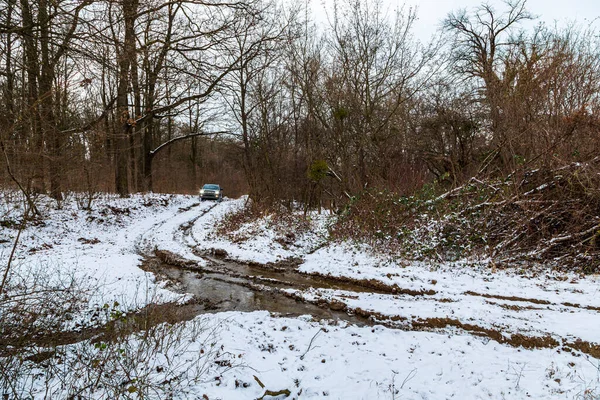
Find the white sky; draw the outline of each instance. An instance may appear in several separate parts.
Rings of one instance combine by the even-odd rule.
[[[405,0],[381,0],[392,9],[403,6],[418,6],[418,19],[414,28],[414,34],[420,41],[427,41],[450,11],[465,8],[469,10],[485,2],[500,10],[505,10],[506,7],[501,0]],[[593,22],[596,27],[600,27],[600,0],[527,0],[527,9],[533,14],[539,17],[536,22],[542,21],[549,25],[554,25],[556,21],[561,27],[568,22],[576,21],[583,26],[586,26]],[[315,12],[315,16],[318,21],[326,21],[324,14],[324,7],[331,4],[333,0],[313,0],[313,8]]]

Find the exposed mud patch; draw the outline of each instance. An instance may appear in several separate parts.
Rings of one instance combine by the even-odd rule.
[[[178,208],[178,212],[180,213],[189,211],[190,210],[195,207],[199,206],[201,204],[199,203],[194,203],[192,204],[188,205],[190,206],[182,207]]]
[[[413,319],[397,315],[388,315],[360,308],[350,308],[342,301],[335,299],[326,299],[321,298],[310,301],[322,308],[329,308],[333,310],[340,311],[355,315],[363,319],[395,329],[438,332],[453,328],[466,332],[473,335],[490,339],[501,344],[528,349],[561,348],[566,351],[578,351],[600,359],[600,344],[584,341],[579,339],[573,342],[564,342],[549,335],[537,336],[529,336],[521,334],[506,334],[500,329],[483,327],[475,324],[465,323],[453,318],[421,318]],[[298,300],[309,301],[297,292],[292,292],[285,295]]]
[[[527,302],[536,304],[551,305],[552,303],[546,300],[531,298],[527,298],[512,296],[506,296],[491,294],[483,293],[479,293],[471,291],[466,291],[463,295],[477,296],[481,297],[512,301],[523,302]]]
[[[434,290],[430,289],[424,289],[418,290],[400,287],[397,284],[389,285],[375,279],[361,280],[348,277],[340,277],[320,274],[316,272],[314,272],[308,275],[337,282],[341,282],[367,289],[375,290],[376,292],[390,294],[401,294],[413,296],[432,296],[438,293]]]
[[[584,309],[600,312],[600,307],[590,306],[584,306],[580,304],[567,302],[563,302],[562,305],[569,307]]]
[[[164,250],[155,249],[154,254],[158,260],[164,264],[177,267],[186,269],[201,270],[201,267],[195,262],[191,260],[186,259],[172,252]],[[159,272],[161,268],[153,268],[156,270],[152,272]],[[147,268],[151,263],[145,262]]]
[[[292,258],[273,263],[242,262],[227,258],[227,256],[221,257],[216,254],[225,250],[212,249],[207,252],[195,254],[210,259],[214,256],[212,261],[224,266],[235,266],[233,269],[251,276],[262,276],[276,279],[291,280],[301,285],[303,282],[310,286],[320,288],[327,288],[360,292],[366,291],[383,294],[401,294],[413,296],[432,296],[438,293],[434,290],[430,289],[424,289],[418,290],[400,287],[397,284],[389,285],[379,280],[373,279],[357,279],[349,277],[335,276],[327,274],[321,274],[317,272],[308,273],[304,273],[297,271],[298,266],[302,263],[302,259],[296,258]]]
[[[287,287],[293,287],[299,289],[317,288],[348,291],[360,293],[366,293],[364,292],[385,294],[392,293],[388,286],[378,286],[367,281],[356,281],[344,279],[338,279],[329,276],[317,274],[306,274],[298,272],[292,265],[295,262],[287,260],[291,264],[281,263],[266,264],[250,263],[240,263],[229,261],[224,261],[205,256],[203,257],[210,262],[209,267],[211,271],[263,283],[270,286]]]
[[[566,343],[565,345],[566,347],[574,349],[590,355],[595,358],[600,359],[600,344],[586,342],[581,340],[575,340],[577,341]]]
[[[502,304],[492,301],[485,300],[487,304],[489,304],[500,307],[507,310],[521,312],[519,311],[532,310],[542,310],[545,308],[533,306],[523,306],[511,304]]]
[[[91,339],[93,343],[101,341],[112,341],[124,337],[133,333],[146,330],[150,327],[165,323],[172,324],[190,320],[197,316],[204,306],[195,300],[183,305],[175,303],[151,304],[135,312],[115,315],[109,322],[101,326],[86,327],[76,330],[57,332],[44,332],[34,336],[28,335],[16,336],[5,339],[0,347],[0,356],[17,353],[25,346],[34,345],[44,347],[53,347],[72,344]]]
[[[479,293],[471,291],[467,291],[462,294],[466,295],[503,300],[519,302],[527,302],[535,304],[546,305],[563,306],[600,312],[600,307],[588,306],[568,302],[558,303],[553,303],[549,301],[540,299],[531,298],[527,298],[512,296],[506,296],[491,294],[487,294]],[[518,311],[524,309],[541,309],[531,306],[523,306],[525,307],[499,305],[505,308]]]

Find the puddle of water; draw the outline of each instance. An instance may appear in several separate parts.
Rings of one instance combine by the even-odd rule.
[[[363,325],[367,323],[364,319],[296,300],[277,292],[278,284],[265,285],[263,281],[264,288],[260,290],[255,283],[248,279],[219,272],[200,273],[166,265],[161,263],[156,268],[170,279],[179,283],[183,292],[193,294],[204,308],[198,312],[206,312],[238,311],[247,312],[261,310],[265,310],[277,315],[288,316],[310,315],[317,319],[343,320],[354,324]],[[274,278],[281,279],[280,273]],[[243,273],[243,271],[234,271],[238,273]]]
[[[281,282],[281,286],[275,283],[271,284],[272,286],[291,287],[303,289],[311,287],[321,289],[327,289],[347,291],[361,293],[376,293],[385,294],[390,292],[383,291],[372,288],[368,288],[355,284],[317,276],[299,273],[290,268],[284,268],[276,270],[264,267],[260,267],[239,263],[223,261],[204,256],[204,257],[212,262],[217,270],[221,270],[227,274],[233,274],[237,276],[258,277]]]

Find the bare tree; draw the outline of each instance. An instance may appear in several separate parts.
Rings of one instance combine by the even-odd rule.
[[[251,191],[250,196],[263,200],[272,199],[274,190],[273,182],[279,174],[276,160],[283,150],[280,146],[283,141],[276,139],[283,116],[279,113],[283,94],[281,67],[282,48],[290,41],[295,34],[296,10],[287,11],[271,2],[262,2],[260,11],[253,14],[239,15],[238,34],[227,52],[230,60],[235,67],[232,72],[223,82],[224,97],[233,116],[233,131],[238,132],[243,148],[244,169]]]
[[[328,155],[331,160],[341,158],[340,170],[354,192],[387,176],[386,165],[378,163],[384,151],[396,145],[403,130],[399,115],[405,113],[415,95],[425,88],[435,70],[433,61],[438,49],[435,45],[424,47],[412,39],[411,31],[416,17],[415,10],[402,8],[388,14],[381,2],[369,2],[358,0],[349,0],[344,3],[335,3],[329,46],[332,62],[327,84],[330,112],[331,139],[336,143],[335,154]]]
[[[439,182],[448,181],[454,186],[458,185],[475,172],[476,162],[486,148],[485,139],[480,125],[484,116],[480,106],[470,90],[457,84],[449,77],[442,79],[428,91],[423,94],[419,100],[414,125],[411,125],[414,130],[411,135],[409,148],[426,164],[428,169]]]
[[[499,13],[489,3],[477,7],[471,15],[465,10],[450,13],[444,22],[445,30],[456,35],[452,56],[455,70],[461,75],[475,79],[479,82],[483,93],[482,101],[488,106],[491,140],[501,157],[504,165],[509,165],[511,156],[507,150],[506,128],[503,110],[504,100],[510,77],[503,67],[503,61],[511,48],[511,35],[522,21],[533,18],[526,8],[526,0],[506,1],[507,10]]]

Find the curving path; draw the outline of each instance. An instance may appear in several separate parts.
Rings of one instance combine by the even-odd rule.
[[[147,258],[144,268],[178,283],[178,290],[193,294],[200,305],[199,312],[266,310],[278,315],[295,315],[310,314],[317,318],[342,319],[358,324],[377,323],[399,329],[466,332],[502,343],[529,348],[541,347],[578,350],[600,359],[600,333],[600,307],[560,300],[560,295],[540,296],[544,292],[532,290],[532,297],[508,296],[509,288],[502,292],[491,290],[482,293],[461,290],[441,284],[425,290],[416,290],[410,285],[387,285],[381,282],[298,272],[298,262],[285,262],[267,265],[247,264],[216,257],[219,252],[199,251],[200,244],[193,230],[212,228],[204,219],[219,210],[220,205],[213,203],[197,203],[189,207],[180,209],[178,213],[157,223],[137,238],[136,249]]]

